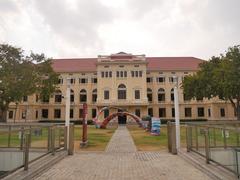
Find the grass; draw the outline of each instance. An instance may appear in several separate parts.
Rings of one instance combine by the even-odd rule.
[[[82,126],[75,126],[74,136],[75,142],[75,150],[78,151],[104,151],[106,147],[106,146],[111,138],[116,129],[116,126],[109,127],[106,129],[96,129],[95,126],[88,126],[88,146],[85,148],[80,148],[80,144],[82,135]]]
[[[137,126],[133,125],[129,125],[128,128],[133,138],[134,142],[137,147],[138,150],[141,151],[155,151],[166,150],[168,147],[167,131],[167,127],[166,126],[162,126],[161,128],[161,132],[159,136],[154,136],[142,129]],[[186,146],[186,132],[185,127],[181,127],[181,142],[182,146]]]

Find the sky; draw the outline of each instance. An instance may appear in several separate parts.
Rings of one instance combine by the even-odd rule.
[[[228,47],[240,44],[240,0],[30,0],[0,0],[0,43],[7,43],[21,48],[28,52],[43,53],[52,58],[66,58],[97,57],[97,55],[110,55],[121,51],[138,55],[143,54],[149,57],[156,56],[192,56],[208,60],[211,56],[216,56],[226,51]]]

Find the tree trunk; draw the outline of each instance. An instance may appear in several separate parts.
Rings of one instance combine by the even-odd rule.
[[[237,120],[240,121],[240,105],[238,104],[236,112]]]
[[[7,122],[7,110],[5,109],[0,109],[0,122]]]

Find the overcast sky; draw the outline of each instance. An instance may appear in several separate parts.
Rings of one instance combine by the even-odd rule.
[[[145,54],[148,56],[192,56],[207,59],[214,55],[218,55],[223,52],[230,46],[240,44],[240,0],[0,0],[0,43],[8,43],[15,46],[22,47],[25,51],[44,52],[47,56],[55,58],[72,57],[95,57],[100,54],[102,55],[115,53],[122,51],[134,54]]]

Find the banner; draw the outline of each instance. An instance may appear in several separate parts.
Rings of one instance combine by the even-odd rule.
[[[160,135],[160,128],[161,122],[159,118],[154,117],[153,116],[151,120],[152,124],[151,133],[153,135]]]

